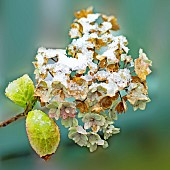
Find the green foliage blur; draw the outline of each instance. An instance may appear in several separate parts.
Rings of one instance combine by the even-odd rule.
[[[170,36],[169,32],[170,28],[169,16],[170,6],[170,1],[166,0],[93,0],[29,0],[0,0],[0,122],[20,112],[22,110],[5,97],[4,92],[9,82],[27,73],[34,79],[33,73],[34,69],[32,62],[36,54],[37,48],[41,46],[53,48],[65,48],[69,41],[68,35],[69,27],[73,19],[73,13],[78,10],[92,6],[94,7],[96,12],[115,15],[118,19],[121,29],[119,33],[126,36],[129,42],[130,53],[133,57],[137,57],[139,48],[143,48],[149,59],[153,60],[152,74],[148,76],[149,95],[152,101],[147,106],[146,111],[138,111],[134,112],[130,106],[126,114],[119,115],[115,126],[121,128],[121,133],[112,137],[109,141],[109,146],[106,150],[100,149],[91,154],[86,148],[81,148],[67,137],[67,130],[59,124],[61,133],[61,141],[57,151],[50,161],[45,162],[36,155],[29,144],[26,134],[25,125],[25,120],[15,122],[4,128],[0,128],[0,170],[37,170],[41,169],[58,170],[115,170],[170,170],[170,147],[169,143],[170,137],[170,129],[169,122],[170,118],[169,97],[169,85],[170,81],[169,76],[169,65],[170,59],[168,50],[169,46]]]

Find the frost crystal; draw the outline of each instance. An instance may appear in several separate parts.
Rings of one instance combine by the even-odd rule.
[[[53,49],[39,48],[34,64],[35,68],[35,75],[37,83],[35,91],[35,96],[38,96],[42,106],[49,108],[49,115],[57,120],[60,118],[62,123],[65,127],[69,127],[69,138],[73,139],[79,146],[87,146],[91,152],[97,149],[97,145],[102,145],[104,149],[108,146],[107,139],[114,134],[119,133],[120,129],[113,126],[114,120],[117,120],[117,113],[127,112],[127,101],[136,109],[145,109],[146,103],[150,101],[147,90],[146,76],[152,72],[149,67],[152,63],[146,56],[146,55],[141,48],[139,52],[139,58],[134,60],[128,53],[129,49],[127,46],[128,42],[125,36],[115,36],[114,32],[120,29],[117,20],[114,16],[108,16],[98,13],[93,13],[93,9],[91,7],[87,9],[79,11],[75,13],[75,19],[68,34],[71,38],[71,43],[64,49]],[[78,120],[81,118],[84,124],[80,127]],[[103,132],[103,138],[100,136]]]

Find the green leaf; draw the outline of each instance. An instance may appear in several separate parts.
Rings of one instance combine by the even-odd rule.
[[[26,127],[27,133],[30,143],[32,147],[36,152],[39,156],[45,159],[48,157],[50,157],[56,150],[59,144],[60,138],[60,134],[58,126],[56,124],[53,119],[49,118],[45,113],[39,110],[29,111],[27,118],[26,119]]]
[[[16,80],[12,81],[14,82],[9,83],[9,84],[5,91],[5,95],[11,100],[18,105],[24,108],[26,107],[28,103],[32,103],[32,102],[34,99],[34,85],[32,81],[26,73],[25,75],[24,75]]]

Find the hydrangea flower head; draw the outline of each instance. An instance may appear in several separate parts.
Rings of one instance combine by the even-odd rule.
[[[146,76],[152,72],[149,67],[153,64],[147,57],[141,48],[139,51],[139,57],[133,61],[133,59],[128,53],[129,51],[127,38],[121,35],[115,36],[115,31],[119,30],[119,26],[116,17],[98,13],[93,13],[93,9],[91,7],[87,9],[79,11],[75,13],[75,18],[70,28],[69,35],[71,39],[71,43],[64,49],[48,49],[41,47],[38,50],[34,64],[35,68],[35,75],[37,83],[35,91],[35,95],[39,98],[42,106],[49,108],[49,114],[57,120],[60,118],[63,125],[69,129],[69,138],[73,139],[78,145],[88,147],[92,151],[96,150],[98,145],[103,146],[104,149],[108,146],[107,139],[114,134],[119,133],[120,129],[113,126],[115,120],[117,120],[117,113],[122,113],[127,111],[127,101],[131,104],[135,110],[139,109],[144,110],[146,106],[146,103],[150,101],[147,90]],[[83,125],[79,124],[82,119]]]

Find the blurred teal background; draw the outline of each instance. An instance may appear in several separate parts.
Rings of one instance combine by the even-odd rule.
[[[32,62],[36,54],[37,48],[41,46],[55,48],[65,48],[69,42],[68,35],[69,27],[73,19],[73,13],[78,10],[93,5],[96,11],[117,16],[121,29],[120,33],[126,36],[129,41],[130,55],[137,57],[139,48],[143,48],[147,55],[153,62],[152,73],[148,78],[149,94],[151,98],[152,102],[148,104],[146,110],[133,112],[130,106],[127,114],[119,115],[119,119],[116,123],[116,126],[121,128],[121,133],[112,137],[109,141],[110,147],[106,150],[99,148],[95,153],[90,153],[87,149],[79,147],[67,138],[67,131],[61,127],[61,134],[62,136],[59,148],[50,161],[46,162],[40,159],[34,152],[29,145],[25,131],[24,120],[18,121],[4,128],[0,128],[0,170],[61,170],[122,170],[170,170],[170,112],[169,89],[170,77],[169,73],[170,63],[169,49],[170,35],[170,0],[92,0],[94,1],[86,0],[83,1],[77,0],[0,0],[0,122],[21,111],[21,109],[15,105],[4,96],[4,91],[9,82],[26,73],[27,73],[34,79]]]

